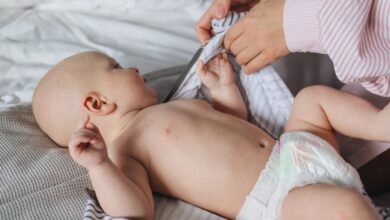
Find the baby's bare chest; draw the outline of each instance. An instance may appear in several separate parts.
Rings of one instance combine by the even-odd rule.
[[[231,138],[237,139],[241,136],[240,131],[244,127],[248,127],[247,123],[239,119],[229,115],[218,112],[208,106],[200,105],[196,105],[182,107],[182,106],[164,109],[155,112],[152,117],[155,123],[147,123],[151,126],[145,126],[145,138],[149,140],[154,140],[160,144],[160,146],[181,146],[185,144],[187,146],[194,144],[198,145],[205,142],[216,141],[222,141]],[[220,139],[224,136],[223,140]]]
[[[193,191],[194,183],[199,183],[206,179],[217,184],[222,178],[230,181],[232,185],[239,184],[233,181],[249,178],[240,174],[252,172],[256,178],[261,167],[262,161],[266,160],[264,149],[259,146],[265,141],[271,147],[274,141],[268,135],[258,128],[242,120],[229,115],[217,112],[207,106],[193,106],[187,105],[185,106],[170,106],[166,109],[162,108],[150,112],[132,131],[128,143],[127,154],[142,163],[148,173],[152,189],[157,192],[164,193],[191,201],[192,197],[182,192]],[[197,188],[194,192],[208,194],[212,189]],[[181,182],[179,188],[177,180],[188,180]],[[248,185],[252,185],[251,178]],[[195,184],[196,187],[203,184]],[[225,188],[231,188],[230,184]],[[188,174],[197,174],[193,176]],[[169,186],[177,186],[173,188]]]
[[[143,148],[149,155],[174,154],[190,154],[195,151],[208,151],[211,149],[218,151],[230,151],[231,148],[244,145],[258,145],[262,142],[272,142],[271,138],[262,130],[245,121],[230,115],[219,112],[210,107],[209,105],[202,102],[197,102],[193,103],[181,103],[178,105],[164,106],[161,108],[157,108],[150,112],[140,125],[137,134],[132,141],[137,148]]]

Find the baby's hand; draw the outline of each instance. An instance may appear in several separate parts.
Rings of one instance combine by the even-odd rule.
[[[220,89],[227,86],[230,86],[235,83],[234,79],[233,70],[226,53],[224,53],[216,56],[205,65],[200,60],[197,67],[197,72],[202,82],[207,86],[210,91]]]
[[[69,143],[69,148],[71,157],[80,165],[88,169],[98,166],[104,163],[109,161],[107,150],[103,139],[97,127],[91,122],[89,122],[89,117],[87,117],[85,121],[80,125],[78,129],[71,137]]]

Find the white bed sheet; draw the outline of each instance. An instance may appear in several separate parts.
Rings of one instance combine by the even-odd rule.
[[[113,1],[99,0],[22,0],[16,1],[0,0],[0,105],[10,105],[30,102],[33,90],[38,81],[51,66],[66,57],[75,53],[88,50],[97,50],[109,54],[119,61],[124,66],[137,66],[144,73],[168,67],[187,63],[199,46],[194,29],[194,24],[207,7],[207,1],[191,0],[117,0]]]

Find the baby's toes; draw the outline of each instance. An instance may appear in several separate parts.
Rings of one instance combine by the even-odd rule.
[[[209,60],[206,65],[206,67],[210,68],[211,67],[216,65],[217,64],[217,60],[218,59],[214,58],[210,60]]]
[[[220,62],[220,66],[225,69],[225,68],[229,68],[230,66],[230,65],[229,61],[228,61],[224,59],[223,58]]]
[[[226,61],[228,59],[228,55],[225,51],[223,54],[222,52],[222,56]]]

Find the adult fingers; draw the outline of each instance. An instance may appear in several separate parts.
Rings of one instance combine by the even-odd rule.
[[[201,43],[205,43],[207,40],[211,38],[210,30],[211,28],[211,22],[212,18],[211,15],[206,12],[207,13],[203,15],[196,25],[196,29],[195,27],[198,37],[198,38]]]
[[[231,5],[230,10],[238,12],[244,12],[248,11],[253,7],[261,1],[259,0],[233,0],[232,3],[232,7]]]
[[[245,29],[245,16],[244,18],[236,22],[227,32],[224,38],[224,46],[226,49],[230,49],[232,44],[237,38],[241,36]]]
[[[246,65],[245,65],[243,69],[245,73],[249,74],[253,73],[257,70],[260,69],[270,63],[275,59],[274,57],[269,55],[266,51],[264,51],[258,55]]]
[[[248,45],[248,41],[246,36],[242,35],[241,35],[233,41],[230,47],[230,51],[236,56],[242,52],[243,51],[248,49],[246,48],[251,48],[253,44],[252,45]]]
[[[254,45],[247,47],[236,55],[236,62],[241,65],[246,65],[257,56],[262,52],[262,49],[257,47]]]
[[[227,13],[230,8],[232,0],[215,0],[205,13],[202,16],[197,23],[195,28],[198,36],[198,38],[201,42],[202,43],[206,42],[211,36],[210,32],[211,26],[211,22],[213,18],[217,18],[219,19],[225,17]]]

